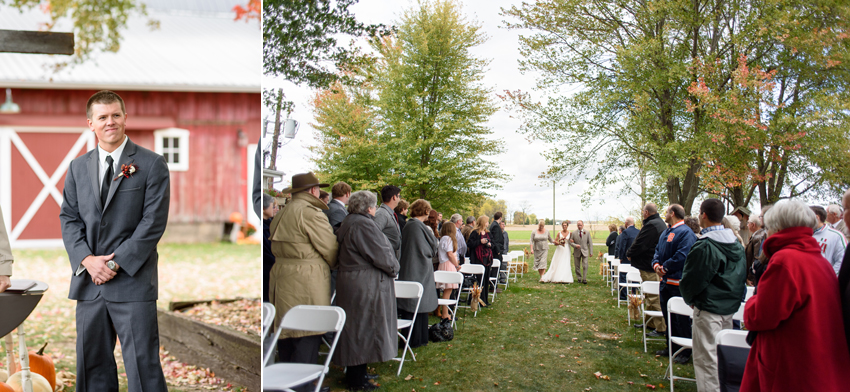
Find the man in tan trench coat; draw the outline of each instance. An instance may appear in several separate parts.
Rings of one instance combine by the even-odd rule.
[[[292,193],[292,200],[272,219],[270,236],[272,253],[275,257],[275,264],[270,273],[269,297],[276,307],[276,325],[291,308],[297,305],[330,305],[330,272],[337,264],[338,244],[327,217],[322,211],[328,209],[327,205],[318,198],[320,187],[327,187],[329,184],[320,184],[314,173],[305,173],[292,176],[292,187],[282,190],[283,193]],[[279,359],[283,362],[316,363],[318,359],[318,351],[321,339],[322,332],[311,332],[282,330],[278,344]]]

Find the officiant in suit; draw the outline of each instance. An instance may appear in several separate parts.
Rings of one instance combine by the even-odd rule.
[[[113,353],[117,336],[121,343],[129,392],[167,390],[159,358],[159,337],[157,324],[156,301],[158,296],[157,245],[166,227],[170,195],[169,170],[163,157],[132,142],[124,133],[127,116],[123,100],[113,91],[99,91],[88,100],[86,110],[88,125],[98,139],[97,148],[71,161],[66,177],[63,194],[64,198],[60,214],[63,240],[70,261],[72,274],[69,298],[77,301],[76,312],[77,391],[101,392],[118,390],[117,368]]]
[[[10,242],[5,227],[2,210],[0,210],[0,293],[4,292],[11,284],[10,277],[12,273],[13,256],[11,252]]]
[[[575,269],[575,281],[587,284],[588,257],[593,253],[593,246],[591,237],[588,231],[583,229],[583,221],[579,220],[577,223],[577,229],[570,234],[569,240],[573,248],[573,253]]]

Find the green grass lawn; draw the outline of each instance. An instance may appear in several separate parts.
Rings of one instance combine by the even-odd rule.
[[[538,284],[538,274],[532,271],[516,282],[511,282],[507,291],[499,294],[491,307],[480,311],[474,319],[469,310],[458,309],[460,315],[453,342],[432,343],[414,350],[418,361],[406,360],[400,377],[395,377],[399,364],[394,361],[369,365],[376,368],[383,391],[492,391],[505,390],[530,391],[647,391],[647,383],[659,390],[669,388],[669,382],[663,378],[668,358],[656,358],[653,351],[663,349],[663,342],[651,341],[645,354],[639,331],[627,325],[625,306],[617,309],[617,303],[598,271],[599,261],[591,259],[588,285]],[[338,367],[329,372],[326,384],[336,391],[345,390],[344,375]],[[674,367],[676,375],[693,377],[693,367],[691,363]],[[677,391],[696,391],[695,383],[679,380],[675,386]],[[611,379],[596,378],[596,371]],[[521,245],[514,245],[511,250],[521,250]],[[555,250],[550,247],[549,260]],[[431,316],[431,325],[438,320]]]
[[[259,299],[261,288],[261,258],[259,245],[238,245],[222,243],[201,244],[168,244],[159,246],[159,294],[158,307],[167,308],[169,302],[179,300],[216,299],[242,297]],[[75,339],[75,301],[67,299],[72,271],[65,250],[15,250],[14,278],[42,280],[50,286],[37,307],[25,323],[27,345],[31,349],[39,347],[46,341],[50,342],[46,351],[54,359],[57,372],[64,371],[76,374]],[[116,348],[116,358],[119,364],[119,380],[121,391],[126,391],[126,376],[120,376],[123,372],[121,358]],[[193,391],[208,390],[201,387],[175,386],[169,384],[169,391]],[[63,391],[75,391],[74,386],[66,387]],[[5,352],[0,355],[5,369]],[[257,314],[256,322],[260,324],[260,315]]]

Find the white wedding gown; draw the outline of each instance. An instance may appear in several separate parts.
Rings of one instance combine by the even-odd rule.
[[[551,263],[548,269],[541,279],[542,282],[553,283],[573,283],[572,267],[571,262],[571,254],[568,248],[565,246],[557,246]],[[556,240],[557,242],[561,235],[559,232]]]

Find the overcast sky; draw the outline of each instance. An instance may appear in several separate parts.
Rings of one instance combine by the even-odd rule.
[[[512,118],[499,99],[494,96],[495,100],[502,108],[491,117],[487,125],[492,129],[494,138],[504,141],[505,153],[495,158],[495,163],[512,178],[500,189],[485,190],[496,199],[505,199],[510,210],[516,210],[526,201],[530,207],[529,213],[534,213],[539,217],[551,217],[553,209],[553,194],[551,181],[544,185],[537,177],[549,166],[541,154],[548,148],[540,141],[530,142],[518,131],[520,124],[518,119]],[[529,73],[522,74],[518,68],[519,50],[518,36],[524,32],[505,29],[500,11],[502,7],[507,8],[520,1],[494,0],[467,0],[462,2],[466,17],[481,24],[483,33],[490,38],[486,43],[472,50],[475,56],[492,60],[483,82],[496,93],[511,90],[533,91],[537,75]],[[315,92],[305,88],[299,88],[279,79],[266,78],[263,82],[264,88],[283,87],[289,99],[296,103],[295,112],[290,116],[301,123],[298,135],[281,149],[278,169],[290,175],[312,170],[313,166],[308,159],[310,153],[305,147],[316,143],[313,131],[309,124],[314,120],[308,102]],[[581,182],[569,188],[565,183],[559,184],[556,190],[556,214],[558,219],[603,219],[611,215],[624,216],[639,209],[639,199],[635,197],[614,197],[618,190],[597,195],[595,201],[586,207],[581,205],[580,198],[585,184]],[[414,6],[416,2],[407,1],[362,0],[350,9],[364,23],[397,24],[404,9]],[[539,98],[541,93],[533,93],[534,98]]]

